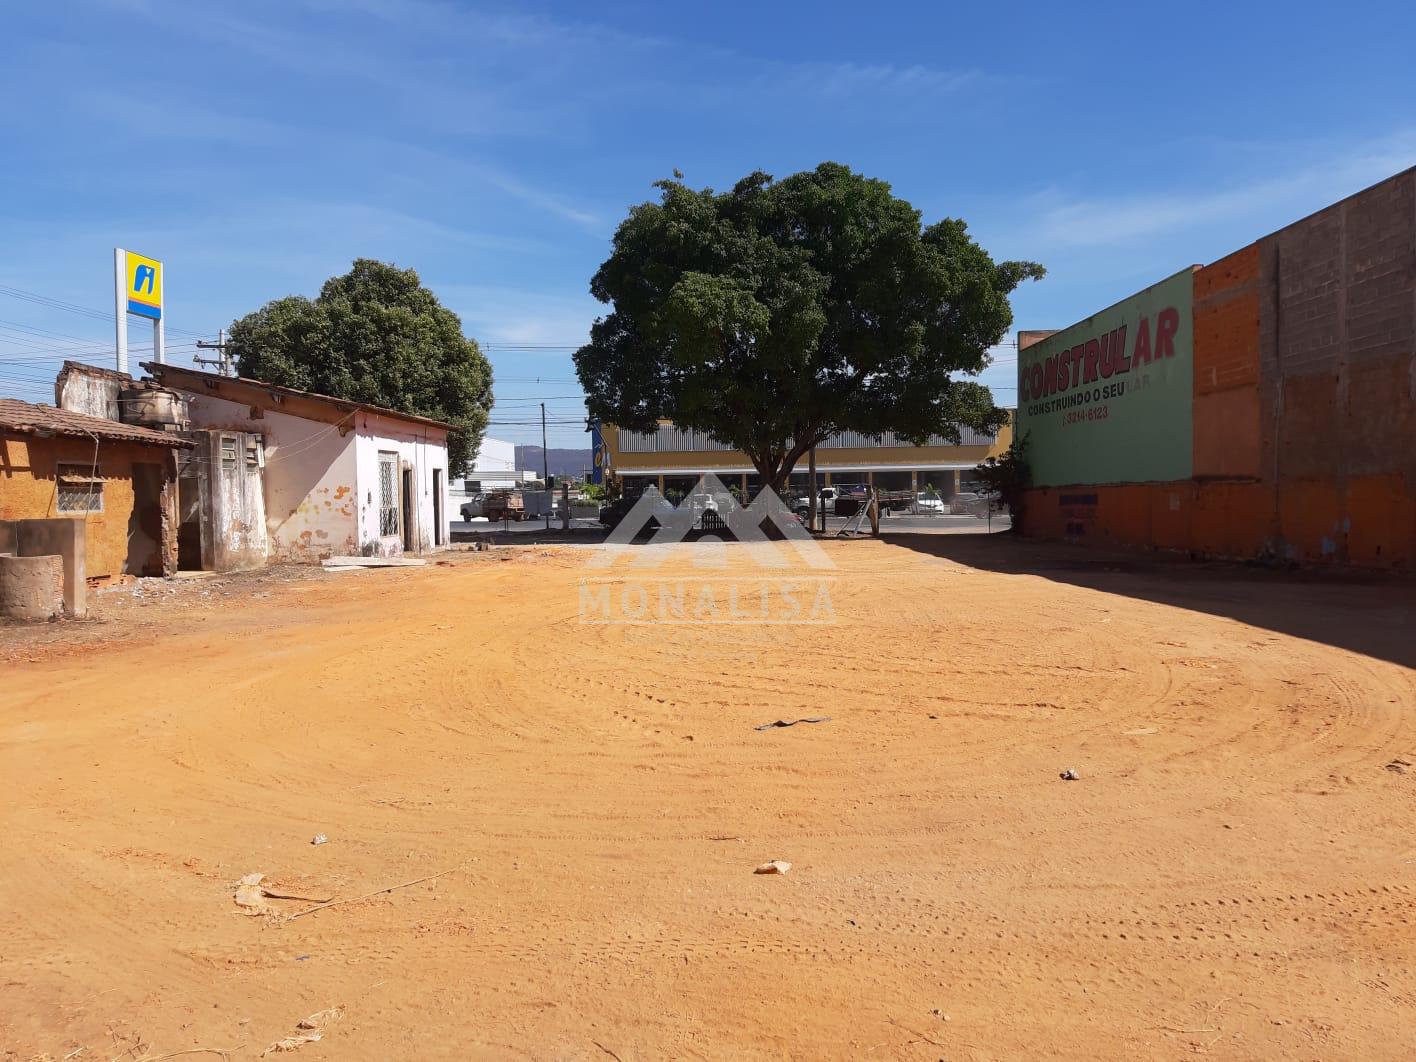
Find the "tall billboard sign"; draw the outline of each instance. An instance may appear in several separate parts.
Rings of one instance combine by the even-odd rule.
[[[598,418],[592,418],[590,422],[592,461],[591,482],[597,485],[601,485],[605,483],[607,449],[603,437],[601,423]]]
[[[153,330],[153,359],[160,363],[165,362],[165,333],[163,319],[164,297],[164,270],[162,261],[115,247],[114,262],[117,370],[126,373],[128,369],[127,331],[129,315],[136,315],[151,322]]]
[[[1193,336],[1193,271],[1188,268],[1092,316],[1018,352],[1018,434],[1027,436],[1027,457],[1035,487],[1186,480],[1192,474]]]

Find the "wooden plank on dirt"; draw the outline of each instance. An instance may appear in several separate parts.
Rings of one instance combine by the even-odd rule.
[[[387,567],[422,566],[426,564],[425,560],[416,558],[396,557],[366,557],[342,556],[325,558],[321,564],[326,568],[365,567]]]

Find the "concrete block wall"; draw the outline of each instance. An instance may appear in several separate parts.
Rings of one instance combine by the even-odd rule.
[[[70,617],[79,618],[86,616],[87,566],[87,524],[82,520],[70,517],[20,520],[13,523],[16,555],[22,557],[56,556],[60,558],[64,610]]]
[[[1302,562],[1409,568],[1416,565],[1416,173],[1413,169],[1259,241],[1265,307],[1259,324],[1267,480],[1277,496],[1275,548],[1282,555]]]
[[[1192,478],[1186,482],[1057,487],[1029,492],[1026,515],[1028,534],[1079,541],[1187,551],[1202,555],[1411,570],[1416,567],[1416,168],[1342,201],[1194,272],[1194,365]]]

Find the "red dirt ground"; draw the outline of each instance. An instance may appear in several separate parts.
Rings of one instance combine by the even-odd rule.
[[[204,580],[143,591],[160,605],[99,604],[109,623],[0,630],[0,775],[6,784],[0,883],[9,911],[0,930],[0,1056],[17,1059],[156,1059],[205,1047],[252,1059],[314,1012],[342,1004],[345,1013],[299,1059],[1018,1058],[1400,1058],[1416,1053],[1416,629],[1411,584],[1357,585],[1216,568],[1103,561],[1067,549],[925,538],[829,544],[833,622],[822,625],[584,625],[578,611],[587,550],[512,548],[427,568]],[[244,917],[232,900],[235,879],[254,871],[304,894],[350,898],[440,872],[435,879],[291,920]],[[761,722],[819,713],[830,722],[757,732]],[[787,876],[753,875],[770,858],[793,863]],[[673,560],[656,577],[702,577]],[[284,915],[312,905],[272,899]]]

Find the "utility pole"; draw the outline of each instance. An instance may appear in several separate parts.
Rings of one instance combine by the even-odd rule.
[[[218,367],[219,374],[223,376],[235,376],[231,364],[231,360],[227,350],[228,346],[225,329],[220,329],[218,341],[214,343],[200,340],[196,341],[196,346],[201,349],[213,349],[219,352],[216,359],[194,357],[193,361],[200,365],[214,365]]]
[[[547,503],[545,515],[545,530],[550,531],[550,491],[548,469],[548,455],[546,435],[545,403],[541,401],[540,406],[543,446],[543,484],[547,494]]]

